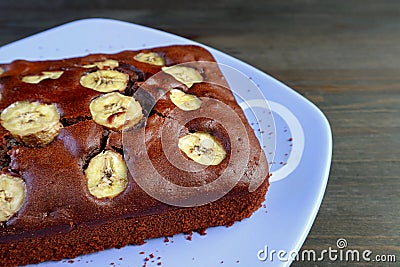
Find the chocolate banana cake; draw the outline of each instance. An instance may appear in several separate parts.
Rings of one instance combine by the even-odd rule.
[[[228,225],[248,217],[261,206],[268,188],[268,164],[259,143],[213,57],[206,49],[196,46],[183,45],[107,54],[94,54],[76,58],[32,62],[20,60],[0,65],[0,244],[0,266],[15,266],[73,257],[110,248],[118,248],[131,244],[142,244],[146,239],[172,235],[213,226]]]

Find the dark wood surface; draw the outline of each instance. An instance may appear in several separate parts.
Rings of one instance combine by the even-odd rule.
[[[186,1],[143,1],[139,3],[132,1],[85,1],[72,0],[44,1],[40,0],[28,1],[2,0],[0,4],[0,46],[5,44],[76,19],[92,17],[103,17],[124,20],[168,31],[214,47],[249,63],[282,81],[316,104],[326,115],[331,123],[334,144],[332,168],[327,189],[321,208],[303,248],[321,250],[336,246],[336,239],[344,237],[353,249],[370,249],[376,254],[395,254],[399,265],[400,258],[400,1],[394,1],[223,1],[194,1],[190,4]],[[357,264],[325,261],[316,263],[308,262],[295,263],[295,266],[355,265],[366,266],[365,262]]]

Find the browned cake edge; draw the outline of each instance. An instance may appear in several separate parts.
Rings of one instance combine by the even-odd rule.
[[[2,266],[10,266],[23,265],[53,260],[60,260],[64,258],[73,258],[81,255],[95,252],[110,248],[119,248],[131,244],[143,244],[146,239],[173,235],[184,232],[215,226],[230,225],[237,221],[250,217],[255,210],[257,210],[265,199],[265,195],[269,185],[267,178],[258,189],[251,193],[239,195],[240,196],[229,193],[223,198],[211,203],[201,206],[186,208],[182,208],[165,213],[135,218],[122,219],[105,224],[95,228],[90,228],[84,225],[78,226],[66,234],[57,234],[42,238],[27,238],[21,241],[3,244],[0,251],[0,255]]]

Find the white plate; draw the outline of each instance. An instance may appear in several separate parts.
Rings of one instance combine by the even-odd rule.
[[[302,96],[275,79],[247,64],[214,49],[202,45],[214,55],[218,62],[233,67],[252,79],[257,84],[268,101],[273,112],[276,128],[276,146],[275,163],[272,167],[272,183],[267,194],[266,205],[253,214],[251,218],[236,223],[231,227],[217,227],[208,229],[205,236],[194,233],[190,242],[184,234],[176,235],[166,243],[163,238],[148,240],[146,244],[139,246],[128,246],[121,249],[113,249],[79,257],[72,262],[67,261],[43,263],[39,266],[107,266],[115,264],[117,266],[143,266],[146,256],[150,259],[146,266],[157,266],[160,261],[162,266],[288,266],[292,260],[280,261],[275,253],[273,260],[269,257],[264,261],[259,260],[257,254],[267,246],[269,251],[273,250],[298,251],[308,234],[320,206],[327,183],[331,161],[332,139],[329,123],[320,110]],[[122,50],[178,44],[200,44],[168,33],[129,23],[105,19],[85,19],[63,25],[1,47],[0,52],[0,61],[5,63],[15,59],[39,60],[44,59],[58,59],[100,52],[117,52]],[[249,104],[256,107],[259,101],[252,99]],[[227,76],[228,82],[234,78]],[[154,254],[154,258],[150,258],[150,254]]]

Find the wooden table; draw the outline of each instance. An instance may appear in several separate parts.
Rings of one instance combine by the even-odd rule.
[[[46,29],[77,19],[91,17],[106,17],[128,21],[168,31],[214,47],[249,63],[282,81],[319,106],[329,119],[332,128],[334,145],[332,168],[326,193],[319,214],[302,249],[314,249],[318,251],[336,246],[337,238],[346,238],[352,249],[370,249],[376,254],[395,254],[399,263],[400,257],[400,1],[258,1],[196,1],[184,6],[177,1],[144,1],[140,3],[118,0],[108,1],[90,1],[86,3],[76,0],[45,1],[41,0],[27,1],[1,0],[0,5],[0,46]],[[340,265],[325,259],[323,263],[300,262],[293,266]],[[366,266],[365,262],[358,265]]]

